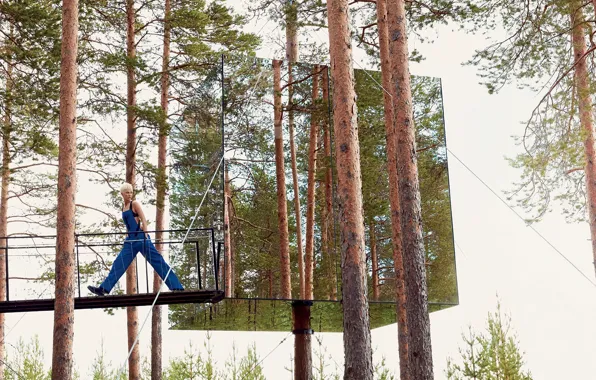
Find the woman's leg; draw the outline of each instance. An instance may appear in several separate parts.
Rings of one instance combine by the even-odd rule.
[[[99,287],[103,289],[108,293],[112,290],[120,278],[125,272],[128,267],[132,262],[137,252],[133,248],[133,243],[125,241],[122,250],[116,258],[108,275]]]
[[[170,267],[165,261],[162,256],[157,250],[151,240],[147,238],[144,243],[145,244],[142,251],[141,251],[143,255],[166,284],[170,290],[182,290],[184,289],[178,278],[172,269],[170,272]],[[169,271],[167,279],[164,278]]]

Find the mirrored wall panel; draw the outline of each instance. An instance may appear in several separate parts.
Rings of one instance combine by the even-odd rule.
[[[288,330],[291,322],[290,299],[315,299],[312,324],[319,323],[318,331],[341,331],[341,296],[341,257],[334,159],[332,96],[334,84],[327,66],[270,60],[244,56],[226,56],[207,70],[200,89],[172,134],[177,153],[170,177],[170,195],[173,224],[189,225],[223,153],[224,161],[198,215],[196,227],[216,226],[216,238],[223,246],[219,263],[207,259],[215,248],[205,245],[205,263],[199,258],[198,269],[187,272],[210,271],[217,272],[220,287],[225,288],[226,300],[218,305],[177,305],[170,308],[171,323],[178,328],[237,330]],[[441,83],[438,78],[412,77],[412,84],[430,307],[434,310],[455,305],[458,301]],[[355,70],[367,259],[368,293],[371,304],[371,324],[377,327],[395,322],[395,272],[392,251],[383,92],[379,71]],[[198,265],[187,258],[192,254],[178,252],[173,263],[181,268]]]

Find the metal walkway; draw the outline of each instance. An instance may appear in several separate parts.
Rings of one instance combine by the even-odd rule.
[[[14,236],[0,238],[0,252],[4,250],[7,277],[0,280],[5,282],[7,293],[7,301],[0,303],[0,313],[47,311],[54,310],[54,287],[51,275],[47,278],[47,271],[53,272],[55,264],[55,244],[56,236]],[[163,249],[170,251],[170,263],[178,274],[186,291],[177,292],[161,291],[155,305],[180,304],[216,303],[224,299],[224,292],[221,288],[220,271],[223,243],[217,240],[215,228],[198,228],[190,230],[188,237],[182,245],[181,236],[187,230],[164,230],[164,239],[160,242]],[[118,294],[103,296],[89,296],[85,285],[96,285],[97,279],[105,276],[122,245],[126,233],[100,233],[96,234],[75,234],[76,275],[74,309],[116,308],[131,306],[148,306],[152,304],[156,295],[150,287],[153,282],[153,269],[145,263],[144,270],[140,268],[137,259],[137,294],[128,295]],[[44,288],[41,292],[37,292],[40,288]],[[120,281],[124,282],[125,276]],[[156,231],[148,231],[152,234]],[[140,287],[144,288],[142,293]]]
[[[145,294],[104,296],[82,297],[75,297],[75,309],[85,309],[112,308],[132,306],[150,306],[153,302],[155,298],[155,293],[143,293]],[[222,300],[225,292],[216,290],[196,290],[194,291],[172,292],[162,292],[157,300],[156,305],[180,304],[195,303],[216,303]],[[0,313],[26,312],[41,311],[50,311],[54,309],[54,299],[40,299],[38,300],[25,300],[0,302]]]

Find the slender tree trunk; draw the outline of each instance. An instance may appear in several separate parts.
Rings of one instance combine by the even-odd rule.
[[[301,207],[297,169],[296,150],[294,136],[294,110],[292,109],[293,93],[293,87],[291,84],[288,88],[288,100],[289,108],[288,112],[289,132],[289,138],[291,158],[292,177],[293,181],[294,205],[296,224],[296,232],[297,254],[299,278],[300,299],[305,299],[306,295],[304,260],[304,251],[302,241]],[[292,83],[293,79],[292,70],[293,65],[290,61],[288,64],[289,68],[288,82]]]
[[[64,0],[62,4],[62,38],[60,84],[59,156],[58,183],[56,260],[55,299],[52,368],[52,380],[71,379],[73,366],[74,310],[74,285],[75,261],[74,254],[76,177],[76,115],[77,93],[77,75],[78,31],[79,27],[78,16],[78,0]]]
[[[295,127],[293,104],[293,95],[294,91],[292,83],[294,79],[293,76],[293,67],[298,58],[298,39],[297,16],[297,8],[296,3],[290,0],[287,5],[286,12],[286,59],[288,62],[288,92],[288,107],[289,141],[290,147],[292,176],[293,182],[294,207],[296,223],[296,232],[297,254],[299,278],[300,299],[305,299],[305,293],[304,252],[302,237],[301,209],[297,167],[296,150],[294,136],[294,125]]]
[[[170,0],[165,0],[163,47],[160,102],[163,118],[159,127],[158,150],[158,163],[156,183],[157,190],[156,199],[156,230],[155,237],[157,250],[163,255],[163,242],[164,233],[159,231],[165,230],[165,201],[167,185],[166,163],[167,149],[167,143],[169,131],[167,122],[169,99],[169,72],[170,50],[170,14],[171,4]],[[162,311],[161,306],[155,305],[153,309],[152,316],[151,357],[151,376],[152,380],[162,380]],[[162,281],[157,272],[154,272],[153,287],[154,292],[157,293],[162,285]]]
[[[281,84],[281,66],[282,62],[278,60],[273,60],[274,78],[274,127],[277,190],[279,241],[280,241],[280,265],[281,297],[285,299],[291,299],[291,285],[290,268],[289,245],[287,211],[287,204],[284,161],[282,121]]]
[[[344,380],[373,380],[372,354],[369,316],[368,311],[366,261],[365,253],[360,161],[357,121],[356,96],[354,88],[354,76],[347,0],[328,0],[327,5],[332,77],[334,85],[333,107],[337,173],[342,255],[342,282],[345,366]]]
[[[6,79],[6,94],[4,107],[5,111],[3,123],[2,146],[2,166],[1,181],[2,187],[0,190],[0,246],[1,253],[0,260],[0,302],[4,302],[7,298],[6,277],[6,258],[8,242],[6,238],[8,235],[8,190],[10,183],[10,165],[11,159],[10,148],[10,144],[12,125],[11,119],[12,105],[12,78],[13,68],[12,61],[7,62]],[[4,372],[5,368],[4,361],[6,359],[4,338],[5,336],[5,315],[0,312],[0,380],[4,378]],[[13,28],[11,23],[9,35],[12,37]],[[8,48],[9,43],[5,44]]]
[[[288,81],[290,84],[288,88],[288,104],[289,108],[288,113],[290,148],[294,198],[294,204],[296,223],[297,254],[299,278],[299,299],[312,299],[312,272],[308,273],[308,253],[306,253],[306,269],[305,266],[305,260],[302,242],[302,231],[300,197],[297,169],[296,150],[294,139],[294,120],[293,97],[294,90],[292,85],[293,79],[293,64],[298,60],[298,6],[296,2],[292,0],[288,0],[286,10],[286,58],[289,70]],[[311,339],[303,339],[295,334],[295,345],[296,349],[295,364],[295,379],[303,379],[307,380],[312,378],[312,371],[303,371],[299,370],[300,366],[312,362],[311,352]],[[308,252],[308,221],[307,219],[307,239],[306,246]]]
[[[312,98],[312,103],[313,111],[311,114],[309,147],[308,166],[307,193],[306,235],[305,268],[305,291],[306,299],[313,300],[314,250],[314,223],[315,201],[315,175],[317,168],[316,154],[318,142],[318,118],[316,109],[315,109],[319,91],[319,87],[318,83],[319,77],[318,72],[320,67],[316,64],[313,69]]]
[[[596,273],[596,164],[596,158],[595,135],[592,111],[592,101],[590,93],[590,88],[589,77],[586,59],[583,58],[587,50],[585,38],[586,34],[584,17],[577,0],[574,0],[571,4],[571,25],[574,26],[572,30],[572,39],[574,58],[576,63],[575,67],[574,78],[579,100],[578,104],[580,121],[582,128],[585,132],[585,139],[584,144],[586,161],[585,166],[586,188],[588,207],[590,228],[595,270]]]
[[[369,223],[370,252],[371,256],[372,272],[373,296],[374,301],[379,301],[379,282],[378,265],[377,248],[376,233],[375,228],[376,228],[374,220],[371,217],[371,221]]]
[[[422,234],[421,211],[415,140],[415,132],[413,116],[411,87],[409,70],[406,19],[404,0],[387,0],[388,27],[390,39],[389,43],[392,80],[391,92],[393,96],[394,116],[394,123],[397,133],[398,146],[397,161],[399,175],[398,188],[400,198],[402,243],[404,262],[404,278],[406,294],[406,316],[408,331],[409,378],[419,380],[433,379],[432,355],[425,266],[425,253]]]
[[[321,253],[323,258],[322,263],[324,272],[323,276],[327,277],[323,283],[324,283],[326,287],[325,290],[327,299],[330,299],[330,292],[332,280],[328,275],[331,271],[332,264],[329,244],[327,219],[328,217],[325,205],[324,203],[321,208],[320,224],[321,228]],[[325,183],[323,179],[317,190],[317,197],[325,202]],[[324,150],[322,146],[319,152],[319,162],[325,162]],[[324,141],[324,136],[322,136],[320,141]],[[322,169],[326,171],[326,167]],[[326,126],[322,126],[323,129]]]
[[[298,59],[298,51],[299,47],[298,34],[298,12],[297,3],[293,0],[288,0],[286,7],[286,60],[289,62],[296,62]]]
[[[227,203],[229,213],[228,214],[230,226],[228,233],[229,237],[230,255],[230,268],[229,268],[231,275],[231,296],[237,294],[235,287],[239,282],[236,276],[236,269],[234,253],[236,252],[235,247],[235,241],[233,233],[238,229],[235,223],[233,223],[235,219],[235,212],[233,203],[231,197],[231,190],[229,194],[229,203]]]
[[[232,255],[231,236],[230,214],[231,196],[231,188],[228,171],[228,167],[227,164],[225,168],[224,201],[224,240],[225,286],[225,297],[232,297],[233,293],[232,263],[233,259]]]
[[[270,268],[267,272],[268,282],[268,296],[271,300],[273,297],[273,273],[271,269]]]
[[[127,70],[127,139],[126,162],[126,181],[135,187],[136,136],[136,79],[134,63],[136,57],[135,34],[135,15],[134,0],[126,0],[127,32],[127,57],[128,61]],[[128,350],[130,351],[138,334],[138,311],[136,307],[127,307],[127,316]],[[140,380],[140,361],[139,344],[137,343],[132,352],[129,359],[129,380]],[[137,293],[136,277],[136,257],[126,271],[126,293],[130,295]]]
[[[324,182],[325,203],[324,207],[323,228],[322,235],[326,242],[328,264],[327,268],[330,281],[329,298],[332,300],[337,300],[337,283],[335,254],[334,235],[333,201],[332,186],[332,166],[331,143],[331,138],[329,120],[327,115],[323,118],[324,122],[324,130],[323,141],[324,153],[326,164]],[[329,71],[327,67],[322,74],[322,91],[323,95],[324,109],[329,110]]]
[[[397,96],[392,85],[392,78],[389,45],[389,34],[387,18],[387,0],[377,0],[377,11],[382,79],[384,100],[387,160],[389,183],[389,192],[391,213],[392,245],[396,283],[396,310],[398,329],[398,338],[400,365],[400,380],[409,380],[408,335],[406,308],[406,296],[405,292],[402,241],[400,210],[399,185],[399,179],[397,167],[397,157],[398,153],[397,140],[397,133],[393,109],[392,98]],[[378,273],[375,274],[378,282]]]

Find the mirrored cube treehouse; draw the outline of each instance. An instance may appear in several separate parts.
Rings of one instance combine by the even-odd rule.
[[[199,90],[187,99],[179,120],[172,128],[170,148],[173,160],[170,179],[171,228],[187,228],[199,205],[203,201],[195,227],[213,226],[217,246],[206,240],[187,252],[182,248],[172,256],[173,263],[183,282],[196,283],[198,288],[211,288],[214,277],[225,290],[225,299],[216,304],[171,305],[169,318],[173,329],[287,331],[292,329],[291,300],[312,299],[311,324],[315,331],[342,331],[341,288],[341,253],[333,139],[332,83],[328,66],[267,60],[244,56],[226,56],[206,65]],[[413,76],[412,80],[429,302],[430,312],[457,305],[458,298],[441,83],[437,78]],[[391,241],[391,228],[383,100],[380,71],[355,70],[361,164],[371,329],[395,323],[396,286]],[[287,227],[278,218],[279,198],[286,199]],[[223,168],[216,172],[222,149],[225,157]],[[283,177],[285,183],[278,189],[278,181]],[[209,180],[218,172],[210,188]],[[222,260],[213,260],[219,254]]]

